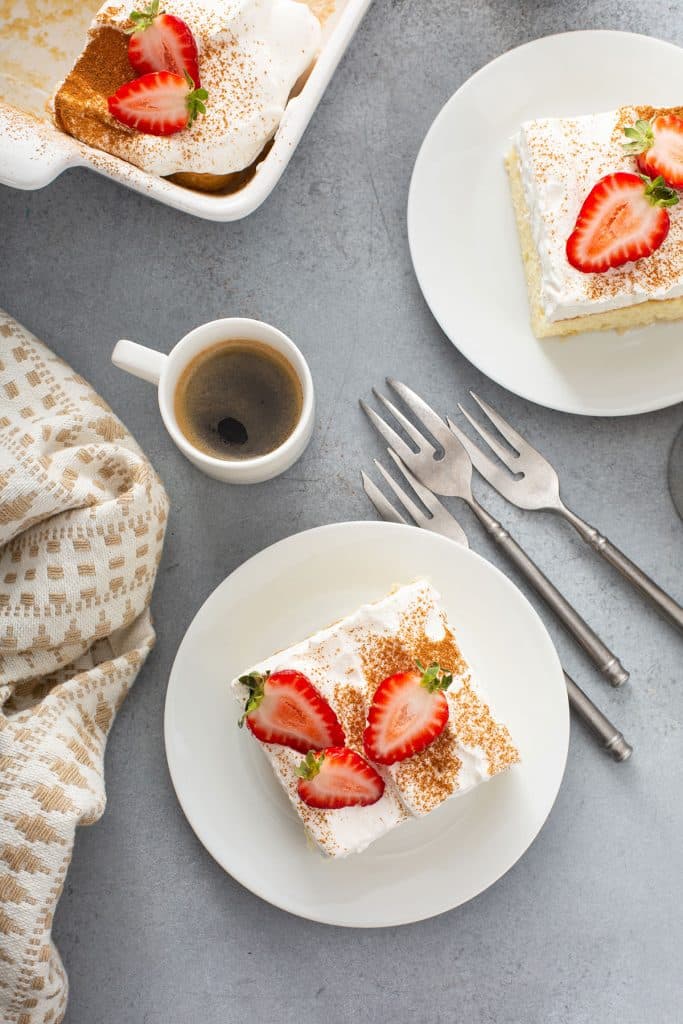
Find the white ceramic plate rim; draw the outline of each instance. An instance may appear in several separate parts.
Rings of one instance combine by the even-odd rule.
[[[409,535],[406,527],[378,522],[347,522],[318,527],[284,539],[253,556],[231,573],[210,595],[196,614],[181,643],[169,677],[164,716],[165,747],[172,783],[185,816],[199,839],[214,859],[243,886],[267,902],[283,910],[316,922],[349,927],[385,927],[406,924],[432,917],[461,905],[491,886],[521,858],[541,830],[554,804],[565,770],[569,738],[569,713],[561,667],[551,640],[536,612],[513,583],[495,567],[473,552],[443,537],[411,530]],[[551,795],[532,830],[512,853],[505,858],[492,877],[465,898],[453,900],[446,894],[441,908],[423,913],[404,913],[399,906],[377,917],[339,918],[302,908],[284,892],[276,892],[230,864],[230,858],[215,847],[191,801],[186,799],[182,775],[173,738],[174,692],[176,686],[181,686],[178,667],[183,651],[194,643],[195,634],[200,633],[209,606],[220,599],[219,594],[229,588],[239,588],[254,570],[283,548],[298,545],[306,546],[322,542],[323,547],[341,533],[372,531],[380,544],[382,536],[401,530],[402,544],[409,543],[412,534],[428,538],[448,551],[458,551],[456,557],[474,560],[497,580],[508,599],[523,608],[544,647],[542,655],[549,660],[548,686],[554,674],[562,713],[562,727],[555,739],[554,782]]]
[[[455,347],[475,366],[493,381],[520,397],[545,407],[573,414],[599,416],[621,416],[634,415],[672,406],[683,401],[683,375],[678,375],[682,383],[661,389],[662,393],[636,396],[631,401],[595,403],[567,397],[559,399],[545,396],[524,382],[533,380],[533,374],[520,371],[510,380],[510,374],[497,372],[495,360],[478,358],[477,339],[470,331],[453,337],[447,326],[448,312],[421,266],[422,262],[415,239],[417,210],[423,165],[429,160],[431,139],[443,122],[451,118],[454,106],[467,97],[469,92],[477,89],[481,80],[499,72],[501,67],[530,52],[561,40],[575,41],[578,51],[583,40],[596,37],[606,46],[627,41],[642,43],[651,53],[653,48],[677,52],[683,64],[683,51],[676,44],[635,33],[601,29],[557,33],[532,40],[500,55],[478,70],[463,83],[443,106],[432,123],[420,147],[411,178],[407,208],[408,238],[411,257],[417,280],[426,302],[438,324]],[[549,339],[551,344],[572,345],[572,338],[563,340]],[[657,330],[672,325],[651,325],[647,330]],[[515,232],[515,258],[519,259],[517,236]],[[501,165],[506,140],[501,138]],[[590,336],[599,340],[601,333],[597,332]],[[643,338],[642,347],[646,348],[647,341]],[[527,319],[529,334],[533,336]]]

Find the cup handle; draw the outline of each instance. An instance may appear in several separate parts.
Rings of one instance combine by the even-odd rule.
[[[119,340],[115,346],[111,358],[113,363],[119,368],[141,379],[158,386],[163,369],[168,357],[164,354],[129,340]]]

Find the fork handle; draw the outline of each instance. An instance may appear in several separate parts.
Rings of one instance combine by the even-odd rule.
[[[588,696],[564,670],[566,686],[570,705],[572,709],[598,738],[601,742],[604,749],[617,761],[626,761],[632,753],[632,747],[625,739],[623,735],[596,706]]]
[[[477,517],[492,538],[544,600],[565,627],[583,648],[601,672],[613,686],[619,686],[627,680],[629,675],[616,656],[607,646],[501,524],[472,497],[471,507]]]
[[[595,528],[564,506],[561,513],[575,528],[581,537],[610,564],[614,567],[644,596],[648,599],[669,622],[683,631],[683,607],[660,587],[618,548]]]

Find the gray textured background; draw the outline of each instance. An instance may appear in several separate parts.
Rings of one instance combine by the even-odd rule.
[[[681,407],[622,421],[572,418],[527,404],[488,382],[453,349],[430,317],[412,273],[406,241],[405,206],[410,173],[420,141],[441,105],[472,72],[503,51],[537,36],[572,28],[619,28],[666,35],[683,44],[680,2],[631,0],[477,0],[375,0],[280,186],[262,209],[241,224],[215,225],[181,215],[84,171],[69,172],[40,193],[0,192],[2,239],[0,303],[67,359],[108,399],[148,451],[168,488],[173,510],[155,597],[159,643],[116,722],[107,751],[108,810],[100,824],[81,831],[54,929],[73,987],[67,1024],[156,1024],[326,1021],[505,1024],[679,1023],[682,1018],[680,879],[683,875],[680,640],[560,523],[492,504],[632,669],[632,685],[613,693],[551,621],[549,625],[567,667],[616,720],[637,749],[631,764],[614,766],[575,725],[566,778],[548,823],[529,853],[500,882],[469,905],[428,922],[392,931],[348,931],[307,923],[272,908],[241,888],[204,853],[175,802],[163,753],[162,712],[167,676],[178,642],[207,594],[243,560],[284,535],[326,522],[369,517],[357,470],[380,448],[355,405],[358,396],[393,371],[448,408],[466,387],[475,387],[537,439],[562,470],[569,500],[681,598],[681,532],[665,484],[666,454],[683,417]],[[198,322],[231,314],[255,316],[278,324],[298,342],[310,361],[319,400],[315,439],[302,461],[281,479],[261,487],[229,489],[200,476],[180,456],[162,431],[151,389],[116,372],[108,360],[113,341],[124,335],[165,349]],[[498,557],[463,512],[476,549],[497,563]]]

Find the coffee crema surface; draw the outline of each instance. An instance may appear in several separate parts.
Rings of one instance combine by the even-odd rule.
[[[229,340],[214,345],[201,352],[190,362],[181,375],[175,390],[174,409],[178,425],[184,436],[196,449],[210,456],[227,460],[241,460],[260,457],[280,447],[293,432],[301,416],[303,401],[302,386],[296,371],[284,355],[262,342],[250,340]]]

